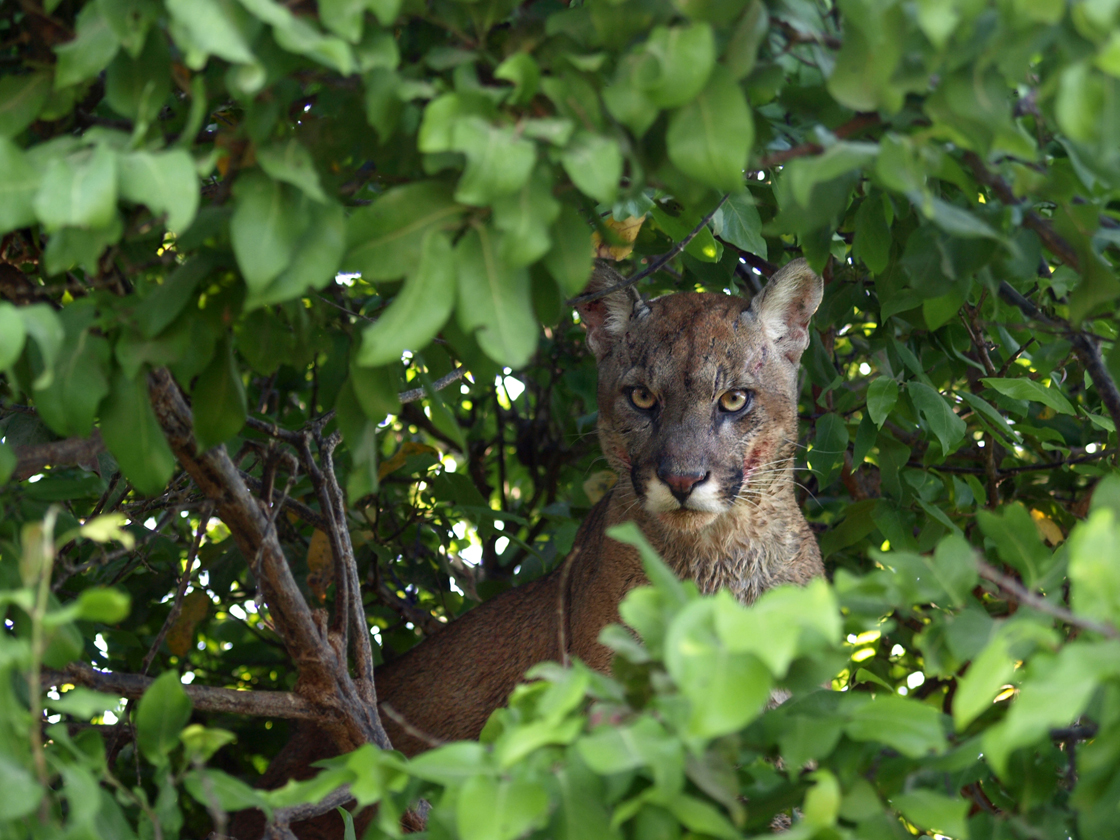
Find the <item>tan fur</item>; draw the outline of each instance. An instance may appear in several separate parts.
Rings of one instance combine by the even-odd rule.
[[[604,671],[609,665],[610,652],[596,641],[603,626],[618,620],[617,606],[628,590],[646,581],[635,549],[605,537],[606,528],[632,519],[673,569],[708,593],[726,587],[746,604],[777,583],[802,583],[824,573],[818,546],[794,498],[793,459],[797,434],[797,375],[799,358],[808,340],[807,323],[821,300],[821,280],[798,260],[781,270],[754,303],[723,294],[674,294],[645,303],[623,290],[581,309],[590,344],[599,360],[599,433],[603,451],[620,478],[614,489],[597,504],[581,527],[571,556],[552,574],[486,602],[375,675],[379,697],[417,729],[442,740],[473,738],[532,664],[568,654]],[[710,473],[683,504],[677,498],[650,500],[659,468],[666,473]],[[733,387],[753,391],[753,405],[736,419],[720,415],[716,400]],[[624,388],[641,385],[659,397],[659,410],[651,417],[633,409]],[[394,745],[410,755],[427,745],[390,720],[384,720]],[[591,288],[611,286],[622,279],[611,269],[599,267]],[[701,511],[689,509],[689,502],[705,484],[711,489]]]
[[[824,573],[819,550],[794,496],[793,458],[797,436],[797,379],[799,359],[808,341],[807,322],[821,301],[821,280],[800,259],[783,268],[753,302],[722,294],[677,293],[646,302],[627,289],[580,308],[589,344],[599,360],[599,436],[605,456],[619,476],[618,484],[590,512],[565,563],[548,575],[484,603],[393,662],[377,669],[375,678],[384,724],[395,747],[411,756],[431,746],[418,732],[440,741],[473,738],[533,663],[573,656],[602,671],[609,668],[610,651],[596,641],[603,626],[618,620],[618,604],[630,589],[647,581],[635,550],[605,536],[608,527],[633,520],[680,577],[695,580],[704,593],[727,587],[745,604],[776,583],[803,583]],[[734,415],[719,410],[720,396],[734,389],[752,392],[750,407]],[[628,393],[639,386],[658,400],[654,411],[638,411]],[[605,289],[622,279],[612,269],[599,266],[589,289]],[[407,730],[383,710],[386,704],[410,724]],[[326,836],[302,831],[300,837]]]

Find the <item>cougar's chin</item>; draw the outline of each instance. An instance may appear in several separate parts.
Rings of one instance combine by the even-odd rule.
[[[674,530],[683,533],[693,533],[704,529],[714,522],[720,514],[709,511],[692,510],[687,508],[678,508],[678,509],[657,514],[658,521],[669,530]]]

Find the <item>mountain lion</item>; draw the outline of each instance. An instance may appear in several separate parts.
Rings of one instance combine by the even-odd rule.
[[[824,573],[818,545],[794,497],[793,460],[796,443],[799,360],[808,343],[808,323],[822,298],[822,281],[801,259],[782,267],[753,301],[720,293],[677,293],[646,301],[631,286],[579,307],[589,346],[598,360],[598,430],[603,452],[618,476],[617,484],[591,510],[566,561],[549,575],[496,597],[469,612],[398,659],[376,669],[378,700],[396,713],[381,715],[394,747],[411,756],[429,747],[416,731],[440,740],[473,739],[533,663],[573,656],[598,669],[608,670],[611,652],[596,640],[604,625],[618,620],[618,603],[628,591],[646,581],[636,550],[604,535],[610,526],[633,520],[675,572],[709,594],[725,586],[745,604],[780,582],[804,583]],[[614,270],[601,264],[594,273],[588,291],[603,291],[623,281]],[[294,764],[279,755],[263,782],[281,783]],[[328,837],[308,825],[301,837]],[[393,718],[405,719],[411,727],[407,732]],[[304,761],[323,756],[300,753]]]

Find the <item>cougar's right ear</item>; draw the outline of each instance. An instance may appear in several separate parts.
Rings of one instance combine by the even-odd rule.
[[[632,317],[642,317],[650,311],[648,305],[633,287],[612,292],[595,300],[575,305],[581,320],[587,331],[587,344],[599,361],[609,352],[612,344],[622,333]],[[589,282],[583,294],[596,293],[625,282],[625,278],[607,263],[597,261]]]

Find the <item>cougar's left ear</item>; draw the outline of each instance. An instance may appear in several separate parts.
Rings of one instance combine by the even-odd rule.
[[[618,337],[623,333],[631,318],[642,317],[649,312],[649,307],[633,287],[615,291],[595,300],[575,306],[587,331],[587,344],[598,360],[602,360]],[[604,261],[597,261],[584,294],[599,292],[625,282],[625,278]]]
[[[809,343],[808,323],[820,304],[823,294],[823,281],[809,266],[805,259],[797,259],[787,264],[775,273],[761,293],[753,299],[749,310],[766,331],[778,349],[792,362],[796,364]]]

